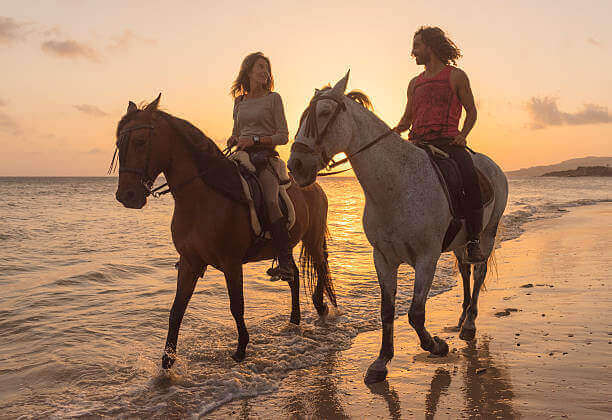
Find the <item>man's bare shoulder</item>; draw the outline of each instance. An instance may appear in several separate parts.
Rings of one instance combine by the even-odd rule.
[[[415,84],[419,76],[414,76],[410,81],[408,87],[408,92],[411,93],[413,91],[414,87]]]
[[[457,82],[463,81],[467,81],[468,79],[467,73],[463,70],[457,67],[452,66],[451,69],[450,77],[452,81]]]

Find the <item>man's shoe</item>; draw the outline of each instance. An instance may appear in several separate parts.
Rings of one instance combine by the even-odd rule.
[[[485,257],[482,253],[479,240],[475,239],[476,240],[470,240],[467,244],[466,248],[467,254],[464,262],[471,264],[480,263],[485,261]]]

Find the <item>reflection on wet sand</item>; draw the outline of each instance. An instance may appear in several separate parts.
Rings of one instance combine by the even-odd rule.
[[[291,374],[283,383],[279,392],[263,397],[238,401],[227,411],[209,413],[212,418],[231,413],[231,417],[246,419],[255,417],[335,419],[380,417],[381,409],[389,413],[384,416],[395,420],[410,417],[424,417],[428,419],[447,416],[453,418],[514,418],[520,415],[513,407],[514,395],[508,369],[497,360],[490,350],[491,338],[486,335],[469,343],[457,342],[462,348],[445,358],[432,358],[423,353],[412,356],[414,364],[399,375],[391,377],[387,380],[367,387],[363,383],[361,368],[341,352],[328,352],[319,366]]]
[[[441,401],[444,401],[444,407],[451,410],[447,415],[471,418],[516,418],[518,414],[513,407],[512,402],[514,396],[508,370],[495,359],[490,351],[490,337],[484,335],[479,342],[475,340],[465,344],[464,348],[459,350],[462,356],[451,361],[452,365],[448,364],[438,367],[433,374],[428,391],[425,396],[424,413],[426,419],[433,419],[438,411]],[[399,395],[390,383],[386,381],[369,388],[372,393],[383,396],[388,406],[390,418],[401,418],[401,401],[414,398],[414,394],[405,394]],[[463,380],[461,384],[451,387],[452,379],[457,377],[458,372]],[[465,405],[462,409],[458,409],[462,399]],[[438,359],[434,365],[438,365],[444,359]],[[407,406],[418,406],[408,401]],[[405,374],[410,375],[411,371]],[[461,411],[460,415],[457,410]]]
[[[436,412],[441,395],[446,393],[451,382],[451,377],[449,373],[446,369],[441,367],[437,369],[430,385],[430,389],[425,400],[425,415],[426,419],[433,419]]]
[[[390,416],[390,418],[394,419],[402,419],[401,410],[400,399],[398,394],[389,384],[387,380],[385,381],[367,386],[373,394],[381,395],[387,404]]]
[[[331,352],[325,356],[325,360],[320,367],[308,373],[312,379],[308,381],[308,385],[298,389],[294,389],[295,393],[288,397],[284,407],[284,411],[288,417],[295,418],[311,417],[323,419],[347,419],[351,417],[344,411],[342,401],[338,389],[338,385],[339,379],[335,372],[337,366],[339,353]]]
[[[466,360],[466,366],[464,372],[464,384],[463,389],[465,396],[465,405],[464,414],[470,417],[480,416],[482,417],[513,418],[518,415],[511,404],[514,395],[509,374],[506,368],[501,365],[495,363],[489,348],[491,338],[485,335],[481,338],[480,342],[472,341],[461,351]]]

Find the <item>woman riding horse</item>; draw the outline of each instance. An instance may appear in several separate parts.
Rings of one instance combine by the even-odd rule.
[[[288,141],[288,130],[281,97],[278,93],[273,92],[274,84],[269,58],[259,51],[248,55],[243,61],[238,75],[231,88],[231,94],[235,98],[233,112],[234,125],[232,135],[227,141],[228,147],[238,146],[238,150],[245,150],[256,168],[262,189],[274,245],[278,252],[279,274],[283,280],[292,281],[294,273],[294,262],[291,250],[288,230],[278,202],[279,190],[279,178],[269,159],[280,159],[275,149],[275,145],[285,145]]]

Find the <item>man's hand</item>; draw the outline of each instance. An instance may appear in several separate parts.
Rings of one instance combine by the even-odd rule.
[[[250,137],[241,137],[240,139],[239,137],[237,144],[238,150],[242,150],[249,147],[254,145],[254,142],[252,138]]]
[[[460,133],[459,133],[450,144],[450,145],[454,145],[462,147],[465,147],[467,142],[466,143],[466,138],[464,134]]]
[[[230,137],[229,137],[226,143],[227,147],[230,148],[234,146],[238,143],[238,140],[236,136],[232,136]]]
[[[402,132],[406,130],[398,124],[397,126],[392,129],[394,132],[400,135],[401,135]]]

